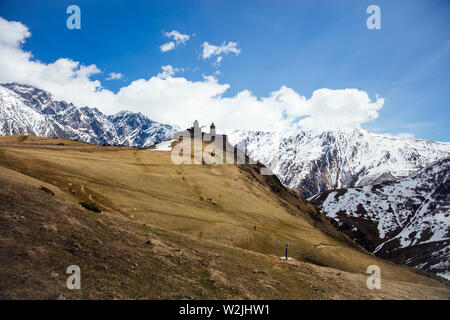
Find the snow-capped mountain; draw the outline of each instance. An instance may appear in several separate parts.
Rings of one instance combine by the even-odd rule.
[[[307,198],[326,190],[349,187],[369,185],[386,181],[391,181],[408,175],[439,159],[450,156],[450,143],[436,142],[371,133],[364,130],[355,129],[337,129],[324,131],[306,130],[301,130],[288,134],[273,132],[244,131],[240,130],[227,132],[231,143],[239,148],[252,158],[259,161],[271,169],[279,178],[282,183],[290,188],[299,192]]]
[[[310,199],[320,211],[335,220],[339,229],[347,234],[373,253],[396,262],[423,269],[437,274],[450,280],[450,157],[438,161],[404,179],[360,188],[341,189],[325,192]]]
[[[105,115],[96,108],[85,107],[79,108],[70,103],[57,100],[49,93],[31,86],[14,83],[0,84],[0,135],[24,134],[48,137],[58,137],[74,139],[95,144],[128,145],[126,146],[146,147],[161,142],[168,136],[176,132],[177,128],[151,120],[140,113],[134,113],[127,111],[123,111],[111,116]]]

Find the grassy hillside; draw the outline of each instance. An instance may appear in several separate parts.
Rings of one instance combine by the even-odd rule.
[[[261,177],[253,165],[172,165],[169,152],[121,147],[100,147],[67,140],[15,136],[0,138],[0,298],[56,298],[60,293],[68,298],[276,298],[303,299],[330,298],[449,298],[450,292],[445,284],[372,256],[335,231],[328,220],[316,214],[313,207],[286,189],[273,177]],[[73,263],[81,266],[83,278],[82,290],[70,291],[65,286],[65,268]],[[382,290],[366,289],[366,268],[373,264],[379,265],[382,273]],[[287,241],[292,261],[279,261]],[[100,213],[85,209],[79,203],[96,206]]]

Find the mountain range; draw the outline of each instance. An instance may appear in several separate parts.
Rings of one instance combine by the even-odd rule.
[[[409,175],[440,159],[450,156],[450,143],[399,137],[383,134],[372,133],[357,127],[347,129],[336,129],[323,131],[313,130],[298,130],[292,133],[249,131],[237,130],[228,132],[229,142],[244,151],[247,155],[269,167],[285,186],[300,193],[303,197],[308,198],[326,190],[342,188],[366,186],[387,181],[392,181]]]
[[[0,84],[0,135],[9,135],[20,134],[47,137],[56,137],[67,138],[100,145],[123,145],[143,148],[159,143],[172,133],[179,131],[173,126],[160,123],[152,120],[140,113],[135,113],[127,111],[122,111],[114,115],[105,115],[96,108],[86,107],[78,107],[64,101],[58,100],[49,92],[26,85],[14,83]]]
[[[437,274],[450,280],[450,157],[435,162],[423,169],[403,179],[364,187],[333,190],[327,191],[312,198],[311,202],[322,212],[336,221],[338,228],[364,247],[378,256],[403,264],[423,269]]]

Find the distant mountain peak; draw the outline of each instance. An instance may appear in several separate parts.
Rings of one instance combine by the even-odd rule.
[[[79,108],[70,103],[56,99],[51,93],[28,85],[15,83],[0,84],[0,135],[24,134],[48,137],[58,136],[64,138],[74,139],[95,144],[123,145],[141,147],[147,147],[160,142],[175,132],[177,128],[151,120],[142,114],[129,111],[121,111],[114,115],[108,116],[102,113],[99,109],[86,106]]]
[[[342,129],[317,130],[302,129],[285,133],[235,130],[228,132],[230,142],[245,152],[252,158],[259,161],[271,169],[280,179],[284,185],[299,192],[307,198],[326,190],[348,187],[362,186],[405,177],[414,172],[439,159],[450,156],[450,143],[438,142],[372,133],[360,128],[346,128]]]

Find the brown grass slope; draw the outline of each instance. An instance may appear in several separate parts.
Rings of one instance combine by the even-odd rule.
[[[55,298],[61,294],[68,298],[138,298],[142,299],[175,298],[207,299],[211,298],[314,299],[416,298],[449,299],[448,286],[413,272],[410,268],[398,266],[368,254],[333,229],[327,220],[321,220],[310,205],[285,188],[273,177],[261,177],[255,167],[245,165],[172,165],[169,152],[117,147],[99,147],[66,140],[17,136],[0,138],[0,298]],[[66,289],[66,267],[73,264],[80,265],[82,272],[82,290]],[[373,264],[379,265],[382,272],[382,290],[366,289],[366,267]],[[278,257],[283,255],[285,242],[289,242],[289,253],[296,261],[280,261]],[[96,213],[79,206],[80,202],[95,204],[102,212]]]

